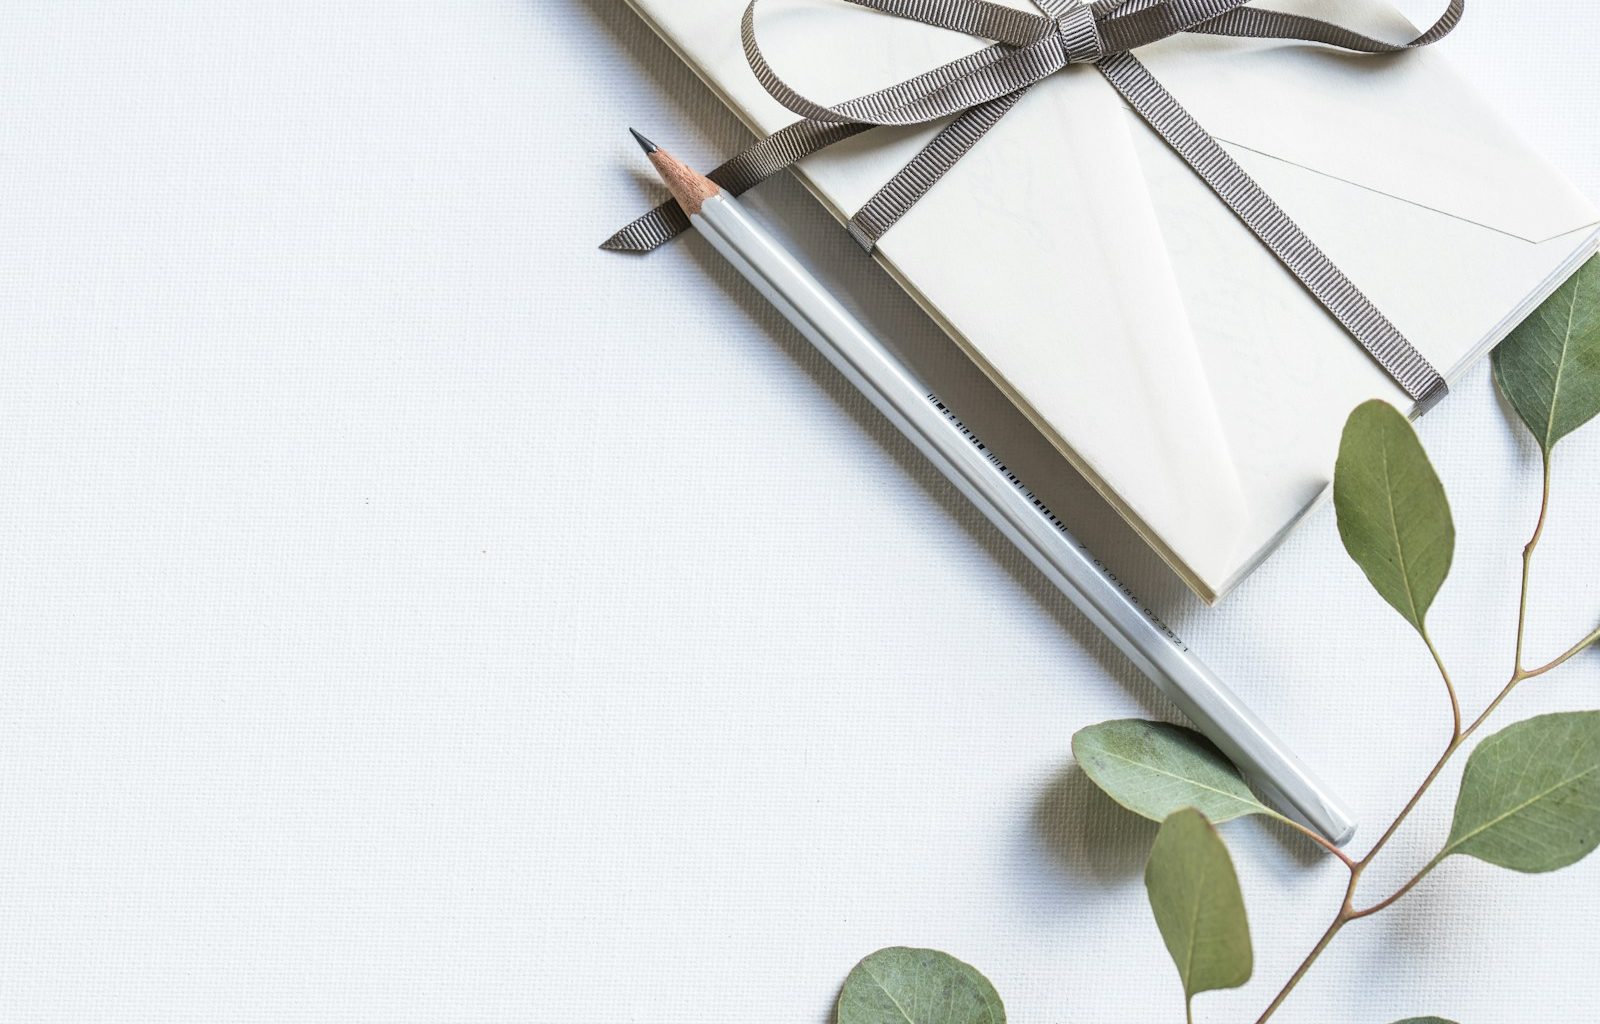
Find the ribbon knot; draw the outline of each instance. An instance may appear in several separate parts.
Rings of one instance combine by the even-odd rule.
[[[1067,12],[1056,17],[1056,27],[1068,64],[1098,62],[1104,54],[1103,46],[1092,9],[1083,3],[1073,2]]]
[[[983,0],[842,0],[881,13],[992,40],[978,51],[871,94],[829,106],[807,98],[789,86],[768,63],[757,41],[755,12],[760,0],[749,0],[740,33],[747,62],[767,93],[803,119],[751,146],[708,175],[724,189],[737,195],[808,155],[875,126],[949,122],[847,222],[851,235],[869,251],[1033,86],[1074,64],[1090,63],[1422,409],[1447,391],[1441,375],[1129,51],[1181,33],[1311,42],[1362,53],[1392,53],[1432,44],[1450,32],[1463,14],[1465,0],[1453,0],[1435,25],[1406,43],[1387,43],[1320,19],[1249,7],[1243,0],[1033,0],[1039,14]],[[637,253],[654,249],[689,227],[687,216],[671,201],[630,223],[601,247]]]

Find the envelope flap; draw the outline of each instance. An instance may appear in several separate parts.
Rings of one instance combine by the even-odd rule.
[[[1310,44],[1185,35],[1141,49],[1138,55],[1201,125],[1221,141],[1269,155],[1396,198],[1536,242],[1600,220],[1592,204],[1533,151],[1447,61],[1425,49],[1387,56],[1352,54]],[[1271,8],[1319,17],[1394,41],[1411,38],[1417,31],[1382,0],[1270,0]]]

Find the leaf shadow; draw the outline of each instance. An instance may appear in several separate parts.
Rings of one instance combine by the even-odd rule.
[[[1054,862],[1071,874],[1099,881],[1127,879],[1141,873],[1159,826],[1154,822],[1129,812],[1106,795],[1075,762],[1055,774],[1034,805],[1031,825]]]
[[[1100,882],[1125,880],[1141,874],[1160,824],[1123,808],[1094,783],[1075,761],[1056,773],[1035,803],[1031,818],[1032,829],[1054,863],[1071,875]],[[1299,869],[1312,869],[1331,858],[1322,848],[1284,822],[1260,816],[1228,824],[1233,828],[1259,828],[1265,831]]]
[[[1518,459],[1524,467],[1538,470],[1542,460],[1542,455],[1539,442],[1500,386],[1497,378],[1491,368],[1491,390],[1495,402],[1513,437]]]

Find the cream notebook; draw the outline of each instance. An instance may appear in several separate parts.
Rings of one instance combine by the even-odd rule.
[[[878,260],[1205,601],[1217,601],[1255,567],[1326,490],[1343,419],[1360,401],[1377,396],[1407,409],[1407,397],[1092,68],[1080,65],[1037,85],[879,244]],[[1168,89],[1448,379],[1460,376],[1595,249],[1600,212],[1525,145],[1449,63],[1427,49],[1389,57],[1352,56],[1309,45],[1184,36],[1143,48],[1138,55]],[[923,71],[987,43],[829,0],[766,0],[758,18],[764,50],[789,83],[824,103],[845,100]],[[746,0],[628,0],[754,131],[771,133],[796,119],[766,94],[746,65],[738,32]],[[876,129],[807,159],[799,170],[810,189],[841,219],[861,206],[937,130]],[[1273,8],[1311,14],[1388,38],[1409,38],[1414,29],[1381,0],[1274,0]]]

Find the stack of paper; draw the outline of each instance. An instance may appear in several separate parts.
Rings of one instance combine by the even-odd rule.
[[[1258,564],[1326,489],[1341,426],[1350,408],[1373,396],[1407,407],[1406,396],[1090,66],[1076,66],[1036,87],[880,244],[878,259],[1204,600],[1216,601]],[[1386,57],[1352,55],[1308,45],[1184,35],[1138,51],[1153,73],[1447,378],[1453,379],[1491,347],[1595,248],[1600,212],[1519,140],[1458,72],[1428,50]],[[829,0],[767,0],[758,16],[764,50],[792,86],[827,103],[844,100],[912,75],[988,43]],[[629,0],[754,130],[769,134],[796,119],[766,94],[745,64],[738,33],[745,0]],[[841,219],[862,205],[937,129],[871,131],[806,160],[800,172],[808,185]],[[1399,41],[1415,34],[1410,24],[1378,0],[1274,3]]]

